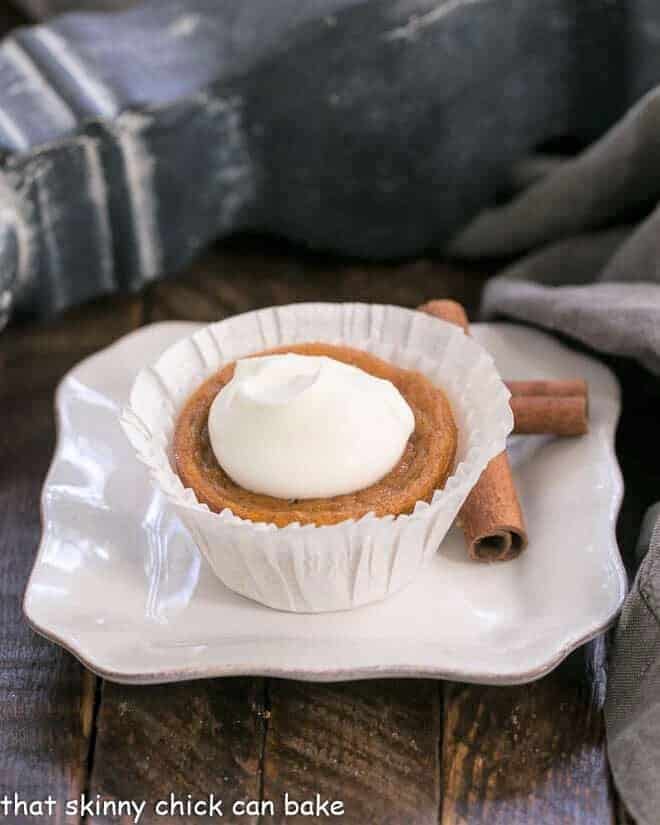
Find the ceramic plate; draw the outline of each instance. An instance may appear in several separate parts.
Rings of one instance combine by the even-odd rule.
[[[508,379],[585,377],[590,385],[591,432],[581,438],[512,437],[510,453],[530,532],[529,550],[514,562],[486,566],[467,560],[461,534],[454,528],[442,544],[431,566],[410,587],[384,602],[341,613],[304,615],[274,611],[232,593],[212,574],[179,521],[151,485],[119,425],[118,417],[137,371],[179,338],[193,333],[198,324],[162,323],[141,329],[79,364],[63,379],[56,396],[59,427],[58,446],[42,493],[43,537],[24,600],[25,615],[36,630],[65,647],[100,676],[120,682],[151,683],[236,674],[270,675],[312,680],[334,680],[389,676],[445,677],[457,680],[509,684],[531,681],[550,670],[575,647],[603,631],[615,617],[625,593],[626,580],[614,533],[623,486],[613,447],[620,402],[616,379],[601,363],[570,351],[545,334],[512,325],[473,325],[473,335],[491,352],[502,375]]]

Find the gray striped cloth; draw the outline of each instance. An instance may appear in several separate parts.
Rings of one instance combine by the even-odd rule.
[[[517,261],[487,283],[482,306],[484,317],[503,315],[563,333],[601,352],[637,359],[649,372],[649,379],[660,376],[660,120],[660,89],[645,96],[614,128],[576,158],[558,164],[507,204],[482,213],[452,241],[452,253],[463,258],[517,256]],[[660,502],[648,511],[639,536],[638,551],[642,559],[614,634],[605,707],[609,756],[615,782],[627,807],[640,825],[658,825],[660,802]]]

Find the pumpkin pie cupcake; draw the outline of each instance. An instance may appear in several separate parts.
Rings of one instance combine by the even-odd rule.
[[[137,377],[121,423],[155,481],[169,499],[218,577],[232,590],[274,608],[306,612],[345,609],[381,599],[407,585],[433,556],[486,463],[503,449],[512,424],[507,391],[487,353],[455,327],[403,308],[356,304],[298,304],[250,313],[205,327],[174,345]]]
[[[446,394],[419,372],[403,369],[361,350],[316,342],[280,347],[228,365],[207,379],[190,397],[178,417],[174,435],[175,466],[184,485],[194,491],[198,500],[217,513],[227,509],[241,518],[283,527],[295,523],[325,526],[371,514],[382,516],[410,513],[418,501],[430,501],[434,491],[443,487],[453,468],[458,433]]]

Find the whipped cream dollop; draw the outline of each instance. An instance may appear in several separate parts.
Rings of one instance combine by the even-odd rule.
[[[327,357],[283,354],[243,359],[237,362],[233,378],[216,396],[210,409],[208,423],[211,446],[220,465],[233,481],[248,490],[284,499],[303,499],[341,495],[358,491],[380,480],[399,462],[415,424],[413,412],[396,387],[389,381],[377,378],[358,368]]]

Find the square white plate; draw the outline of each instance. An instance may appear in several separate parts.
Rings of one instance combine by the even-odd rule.
[[[236,674],[271,675],[318,681],[390,676],[446,677],[457,680],[509,684],[535,680],[558,664],[572,649],[603,631],[615,618],[625,594],[626,580],[614,533],[623,486],[614,450],[614,434],[620,406],[618,384],[609,370],[594,360],[571,351],[543,333],[507,324],[472,326],[473,334],[492,354],[504,379],[585,377],[590,389],[590,434],[579,438],[512,437],[510,453],[530,535],[529,550],[513,563],[483,565],[467,560],[461,535],[454,529],[442,544],[432,565],[411,586],[387,601],[348,612],[312,615],[277,612],[232,593],[213,575],[186,532],[151,483],[120,428],[118,417],[137,371],[179,338],[190,334],[200,325],[176,322],[147,326],[79,364],[63,379],[56,396],[59,430],[57,449],[42,493],[43,536],[25,596],[24,612],[34,629],[70,650],[89,668],[107,679],[130,683],[151,683]]]

